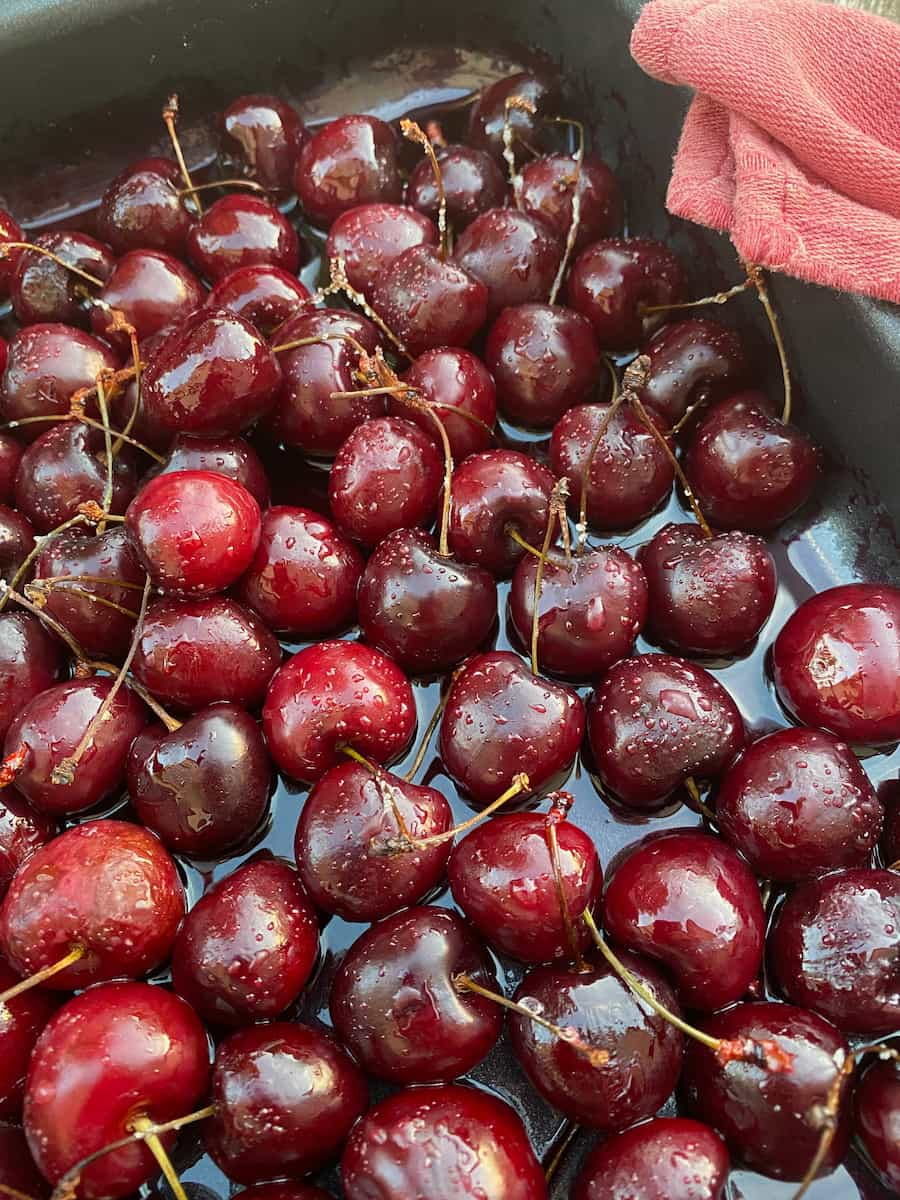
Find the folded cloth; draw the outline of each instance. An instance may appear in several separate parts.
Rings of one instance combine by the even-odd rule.
[[[665,82],[692,87],[697,92],[685,120],[667,196],[667,208],[674,214],[729,233],[741,258],[821,284],[900,302],[900,27],[881,17],[812,0],[651,0],[642,11],[631,38],[632,55],[647,73]]]

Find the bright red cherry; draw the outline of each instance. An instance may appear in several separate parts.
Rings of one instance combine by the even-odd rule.
[[[414,246],[437,244],[437,230],[433,222],[414,209],[404,205],[376,203],[359,205],[342,213],[331,225],[326,243],[325,252],[328,261],[339,258],[343,260],[347,279],[353,287],[371,299],[372,291],[382,273],[387,272],[403,252]]]
[[[53,684],[59,676],[63,658],[60,643],[44,627],[38,619],[30,614],[18,611],[5,611],[0,616],[0,737],[4,737],[11,723],[30,701]]]
[[[300,241],[295,229],[288,220],[274,205],[255,195],[241,193],[228,195],[215,201],[192,226],[187,237],[187,253],[191,264],[200,276],[214,283],[239,268],[263,264],[279,267],[289,273],[296,273],[300,264]]]
[[[220,278],[210,291],[206,304],[211,308],[231,310],[257,328],[267,338],[286,321],[302,312],[309,310],[311,299],[309,291],[297,277],[277,266],[266,264],[239,267]]]
[[[658,1117],[614,1135],[593,1149],[583,1164],[572,1194],[572,1200],[723,1200],[729,1176],[730,1160],[725,1144],[707,1124],[680,1117]]]
[[[14,576],[23,562],[35,547],[35,532],[30,521],[17,510],[0,504],[0,577],[9,580]]]
[[[574,157],[563,154],[553,154],[535,158],[525,164],[521,172],[521,201],[525,211],[544,220],[554,231],[563,244],[567,240],[572,222],[572,202],[576,164]],[[578,175],[579,223],[575,244],[576,250],[581,250],[591,241],[619,233],[623,220],[623,198],[617,179],[608,166],[597,155],[585,155]]]
[[[866,1070],[857,1087],[855,1098],[855,1121],[856,1131],[868,1158],[885,1187],[894,1192],[900,1190],[900,1072],[895,1062],[876,1061]]]
[[[220,156],[230,172],[237,171],[256,181],[267,191],[280,195],[289,194],[293,189],[293,167],[307,134],[303,121],[292,106],[283,100],[270,94],[255,93],[240,96],[225,109],[220,120]]]
[[[567,284],[568,300],[571,306],[591,321],[600,347],[604,350],[625,351],[638,346],[659,321],[659,317],[645,317],[643,307],[677,303],[685,297],[686,281],[682,264],[667,246],[651,239],[631,238],[613,238],[598,241],[587,247],[573,264]]]
[[[449,345],[466,346],[485,323],[488,303],[488,287],[476,274],[457,262],[446,260],[430,245],[416,245],[402,253],[378,278],[372,290],[371,302],[374,309],[412,355],[419,355],[428,350]]]
[[[14,787],[8,786],[3,791],[0,800],[0,900],[5,894],[8,886],[18,869],[34,851],[53,839],[58,833],[57,825],[51,817],[33,808]]]
[[[110,331],[110,310],[118,310],[135,329],[140,342],[187,316],[203,304],[206,294],[198,279],[188,267],[172,256],[155,250],[138,249],[128,252],[119,259],[104,287],[100,297],[105,303],[93,307],[91,322],[94,333],[109,340],[125,355],[130,351],[129,341],[124,333]]]
[[[41,988],[34,988],[4,1003],[3,1018],[0,1022],[0,1118],[11,1120],[20,1118],[28,1067],[37,1039],[58,1006],[58,998]],[[20,978],[0,956],[0,990],[5,991],[20,982]]]
[[[446,431],[454,461],[460,463],[471,454],[488,449],[493,441],[492,432],[496,419],[496,391],[493,378],[480,359],[468,350],[452,347],[445,347],[427,351],[419,356],[402,377],[422,399],[434,405]],[[411,404],[401,396],[388,398],[388,411],[391,415],[404,417],[416,424],[440,446],[440,440],[437,425],[428,412]]]
[[[327,227],[343,212],[365,203],[401,203],[402,184],[397,161],[397,138],[392,128],[378,118],[366,115],[351,115],[338,118],[320,129],[306,141],[296,162],[294,182],[298,197],[308,217],[317,224]]]
[[[551,228],[540,218],[514,208],[493,208],[478,216],[457,238],[453,256],[455,262],[487,288],[487,318],[492,321],[504,308],[534,302],[545,302],[554,282],[562,253],[562,245]]]
[[[163,157],[152,157],[139,160],[124,170],[111,182],[102,198],[97,217],[99,235],[109,244],[118,256],[136,250],[156,250],[178,258],[184,256],[187,236],[195,220],[179,195],[185,186],[177,162]]]
[[[11,286],[11,297],[17,320],[24,326],[44,322],[56,322],[88,326],[91,314],[84,298],[84,282],[72,271],[45,255],[24,249],[18,258]],[[33,244],[53,253],[64,262],[105,282],[113,269],[115,260],[109,247],[96,239],[77,231],[60,230],[38,236]]]
[[[648,380],[638,393],[642,402],[661,416],[665,426],[671,427],[684,417],[690,406],[722,398],[746,381],[751,369],[741,339],[735,331],[707,318],[694,317],[662,325],[641,350],[650,360]]]
[[[464,144],[451,144],[434,148],[440,166],[448,220],[453,229],[461,230],[483,212],[503,205],[507,189],[505,177],[494,159],[484,151]],[[412,172],[407,187],[406,201],[411,207],[435,221],[438,216],[440,204],[433,167],[428,158],[423,158]]]
[[[524,71],[500,79],[481,89],[480,95],[470,110],[466,142],[493,155],[499,161],[503,150],[503,128],[508,119],[513,135],[513,147],[521,154],[521,146],[539,143],[541,135],[541,118],[551,114],[555,109],[558,93],[558,81],[547,72]],[[528,107],[513,107],[507,112],[506,101],[513,97],[520,97],[536,110],[533,114]]]
[[[179,434],[172,443],[165,462],[157,473],[162,474],[188,470],[210,471],[227,477],[246,488],[263,509],[267,506],[269,498],[269,484],[263,464],[257,453],[247,441],[237,436],[211,436]]]

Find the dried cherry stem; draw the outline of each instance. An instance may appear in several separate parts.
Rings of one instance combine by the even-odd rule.
[[[140,359],[137,331],[120,310],[114,308],[110,310],[113,318],[107,329],[107,333],[124,332],[129,338],[135,384],[135,400],[124,428],[117,436],[117,440],[113,447],[113,457],[117,456],[124,441],[128,441],[137,446],[152,457],[160,457],[147,447],[133,441],[130,436],[140,408],[142,380],[142,365]]]
[[[703,801],[697,784],[693,776],[688,776],[684,782],[684,786],[690,797],[692,802],[704,817],[708,820],[715,822],[715,814],[711,808]]]
[[[0,580],[0,604],[9,598],[36,617],[65,643],[77,659],[81,660],[85,659],[85,652],[78,642],[65,626],[43,610],[43,606],[34,603],[25,595],[18,592],[11,586]]]
[[[121,523],[125,521],[125,516],[114,514],[102,508],[96,501],[92,500],[81,503],[78,507],[78,513],[82,515],[92,524],[96,525],[102,522],[114,522]]]
[[[566,521],[566,502],[568,495],[568,480],[564,476],[554,484],[548,503],[548,517],[542,545],[539,553],[533,588],[533,607],[530,650],[532,675],[539,675],[538,651],[539,631],[539,610],[544,570],[554,529],[558,521],[561,527]]]
[[[753,284],[749,278],[731,288],[693,301],[656,305],[640,305],[639,309],[640,315],[650,315],[665,312],[685,310],[712,305],[721,305],[744,292]]]
[[[366,316],[381,330],[398,352],[412,362],[413,357],[400,340],[371,306],[363,293],[354,288],[347,279],[345,266],[343,258],[337,257],[329,260],[330,285],[323,290],[323,295],[342,294],[363,311]]]
[[[898,860],[888,865],[886,869],[893,871],[900,871],[900,858]]]
[[[551,1149],[552,1156],[544,1170],[545,1182],[549,1185],[553,1180],[562,1161],[580,1130],[579,1125],[574,1122],[566,1121],[557,1142]]]
[[[559,791],[551,794],[553,802],[545,820],[545,837],[549,851],[562,919],[574,969],[578,971],[588,971],[589,967],[583,957],[565,890],[559,850],[557,826],[567,819],[575,798],[565,791]]]
[[[75,585],[64,588],[69,594],[115,611],[132,619],[136,619],[138,615],[135,611],[106,598]],[[41,609],[46,605],[48,597],[48,589],[41,586],[45,581],[41,580],[26,585],[24,589],[24,596]]]
[[[558,293],[563,281],[568,264],[574,249],[580,227],[581,213],[581,204],[580,185],[585,152],[585,133],[583,123],[571,118],[553,117],[554,122],[574,127],[577,135],[577,148],[574,158],[574,170],[571,176],[564,177],[565,185],[572,185],[571,217],[564,252],[547,301],[551,305],[555,304]]]
[[[513,95],[506,99],[504,109],[504,119],[502,131],[503,157],[507,166],[515,204],[518,209],[522,209],[522,181],[521,176],[517,171],[513,146],[514,135],[511,122],[511,114],[513,110],[525,112],[534,115],[536,111],[534,104],[524,96]]]
[[[15,1200],[35,1200],[26,1193],[25,1193],[6,1184],[0,1183],[0,1194],[8,1196]]]
[[[169,732],[174,732],[182,726],[183,722],[171,716],[141,683],[131,675],[126,680],[128,686],[147,706],[154,713]],[[112,676],[116,676],[120,668],[114,664],[100,660],[85,660],[76,669],[76,674],[85,677],[90,673],[97,671],[102,671]]]
[[[415,121],[404,118],[400,120],[400,128],[404,137],[422,147],[429,160],[434,175],[438,199],[438,217],[437,221],[439,236],[439,254],[441,261],[446,261],[448,250],[447,206],[441,169],[432,143],[429,137]]]
[[[267,189],[256,181],[250,179],[234,178],[226,178],[192,185],[178,191],[177,194],[180,198],[189,195],[193,196],[197,193],[217,188],[234,187],[243,187],[261,193],[266,193]]]
[[[104,427],[102,423],[87,415],[80,409],[62,414],[45,414],[22,418],[0,425],[0,430],[11,430],[31,424],[73,421],[79,421],[88,426],[102,431]],[[166,462],[165,457],[125,432],[110,428],[110,432],[120,441],[130,444],[160,464]],[[81,393],[76,393],[72,399],[78,403]],[[92,388],[83,390],[84,394],[96,390]],[[116,450],[115,445],[113,449],[115,457]]]
[[[399,852],[415,852],[445,843],[479,825],[507,802],[530,788],[529,776],[523,773],[515,775],[511,786],[479,813],[448,830],[422,838],[412,836],[402,819],[395,800],[391,798],[392,807],[400,829],[400,836],[396,839],[383,839],[379,847],[379,853],[388,854]]]
[[[783,380],[783,397],[782,422],[786,424],[790,421],[792,406],[792,383],[788,361],[777,315],[770,299],[763,269],[755,263],[743,262],[749,280],[756,289],[757,296],[764,310],[769,323],[778,354]]]
[[[450,689],[446,689],[442,693],[422,736],[412,764],[404,775],[404,780],[410,782],[415,777],[423,762],[432,736],[437,726],[445,706]]]
[[[85,946],[75,942],[67,955],[52,964],[38,971],[9,988],[0,995],[0,1006],[36,987],[81,960],[86,954]]]
[[[103,289],[104,281],[65,260],[58,255],[47,249],[30,242],[4,242],[0,243],[0,258],[6,257],[9,252],[14,249],[21,249],[31,251],[50,259],[65,269],[98,289]]]
[[[81,583],[103,585],[129,590],[142,591],[143,585],[117,578],[86,574],[61,574],[59,575],[41,577],[29,584],[27,589],[47,590],[69,583]]]
[[[104,438],[104,447],[106,462],[106,478],[102,501],[103,511],[109,511],[112,505],[114,488],[114,459],[105,388],[101,372],[96,381],[98,406],[100,412]],[[105,531],[105,521],[100,521],[95,528],[98,536]]]
[[[162,110],[162,119],[167,129],[176,159],[186,186],[187,192],[193,199],[198,215],[203,215],[203,208],[193,184],[182,150],[176,127],[177,120],[179,113],[179,100],[178,95],[173,93],[168,99]]]
[[[16,777],[24,767],[29,753],[29,747],[23,743],[0,761],[0,789],[8,786],[14,782]]]
[[[132,1128],[138,1133],[143,1133],[145,1143],[156,1161],[163,1175],[177,1200],[189,1200],[182,1184],[165,1148],[155,1130],[153,1122],[146,1115],[135,1119],[132,1123]]]
[[[591,468],[599,446],[623,402],[624,396],[620,393],[613,398],[594,436],[581,473],[579,503],[579,517],[576,525],[577,539],[577,555],[583,556],[587,539],[587,497]]]

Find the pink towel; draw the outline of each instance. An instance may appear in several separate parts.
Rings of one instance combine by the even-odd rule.
[[[641,13],[630,43],[634,59],[653,77],[697,90],[684,124],[667,196],[667,208],[674,214],[729,233],[740,257],[810,281],[900,302],[900,27],[876,16],[811,0],[652,0]]]

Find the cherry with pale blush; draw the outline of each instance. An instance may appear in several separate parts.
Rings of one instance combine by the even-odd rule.
[[[97,227],[100,235],[118,256],[137,250],[155,250],[180,259],[185,256],[187,235],[194,222],[194,218],[183,202],[181,194],[184,184],[179,167],[173,160],[161,157],[148,157],[133,163],[112,180],[102,197],[97,216]]]
[[[48,815],[32,807],[24,797],[12,786],[6,786],[0,798],[0,900],[4,896],[9,885],[19,868],[35,851],[53,839],[58,833],[56,822]]]
[[[254,326],[268,338],[287,320],[310,308],[312,301],[309,291],[296,276],[275,265],[258,264],[239,267],[222,276],[211,289],[207,301],[209,308],[230,310]]]
[[[247,489],[263,510],[267,506],[269,498],[269,483],[264,465],[255,449],[243,438],[232,435],[210,436],[186,434],[179,434],[172,443],[164,463],[157,473],[162,474],[191,470],[208,471],[225,476]]]
[[[482,213],[457,238],[452,259],[487,288],[487,318],[492,321],[504,308],[545,300],[552,288],[562,254],[562,244],[551,227],[540,218],[514,208],[495,208]]]
[[[471,454],[486,450],[491,446],[496,418],[496,390],[493,378],[480,359],[468,350],[454,347],[443,347],[423,352],[402,376],[402,381],[414,389],[418,397],[434,407],[444,426],[454,461],[460,463]],[[431,414],[400,394],[388,398],[388,411],[390,415],[402,417],[418,425],[431,439],[440,444],[438,428]]]
[[[0,431],[0,503],[4,502],[11,497],[18,465],[24,450],[22,443],[10,433]]]
[[[900,1138],[897,1133],[900,1126],[900,1070],[894,1061],[879,1061],[873,1063],[863,1074],[855,1092],[855,1130],[870,1163],[885,1187],[895,1192],[900,1190]]]
[[[18,1120],[21,1114],[27,1071],[37,1039],[58,1006],[58,998],[42,988],[34,988],[4,1002],[2,1009],[3,1018],[0,1022],[0,1120]],[[20,978],[0,955],[0,992],[5,992],[20,982]]]
[[[170,325],[187,317],[205,302],[206,292],[193,272],[177,258],[156,250],[137,249],[128,252],[119,259],[99,295],[103,303],[92,307],[91,326],[95,334],[108,340],[124,355],[130,351],[129,339],[124,332],[111,329],[113,310],[117,310],[134,329],[140,343]]]
[[[376,203],[359,205],[344,212],[331,224],[325,248],[327,261],[341,259],[350,285],[371,299],[371,294],[381,275],[389,271],[401,254],[412,247],[437,244],[437,230],[433,222],[411,207],[395,204]]]
[[[624,204],[620,186],[611,169],[596,155],[585,155],[579,167],[574,156],[558,153],[533,158],[523,166],[521,173],[521,200],[524,211],[541,218],[551,227],[563,243],[568,238],[573,218],[573,197],[576,187],[579,201],[579,222],[574,247],[577,252],[597,239],[617,234],[621,229],[624,217]]]
[[[219,157],[229,172],[242,174],[256,181],[267,191],[279,196],[289,195],[293,190],[293,168],[298,154],[307,136],[305,125],[295,109],[287,102],[271,94],[253,93],[238,97],[223,112],[220,119]]]
[[[433,146],[441,172],[448,221],[454,229],[461,230],[483,212],[503,205],[507,189],[506,180],[496,161],[485,151],[463,144]],[[414,169],[408,182],[406,200],[413,209],[433,220],[437,219],[440,207],[440,199],[432,165],[428,159],[422,159]]]
[[[5,737],[9,727],[19,714],[33,699],[52,685],[59,677],[63,662],[62,648],[57,639],[49,633],[35,616],[21,611],[5,611],[0,616],[0,737]]]
[[[641,351],[649,358],[649,377],[638,393],[641,402],[661,417],[665,426],[671,428],[685,417],[689,409],[723,397],[742,385],[750,374],[750,367],[741,338],[735,331],[707,318],[693,317],[665,324],[653,334]]]
[[[439,251],[429,245],[416,245],[402,253],[378,278],[372,290],[371,301],[373,307],[411,355],[419,355],[428,350],[449,345],[466,346],[485,323],[489,307],[488,285],[464,263],[444,259]]]
[[[730,1158],[723,1142],[710,1126],[687,1118],[675,1117],[658,1117],[612,1136],[591,1151],[580,1170],[572,1195],[572,1200],[723,1200],[730,1169]]]
[[[392,127],[375,117],[366,115],[349,115],[336,119],[318,130],[306,140],[297,159],[294,174],[294,185],[301,204],[308,217],[316,224],[329,227],[340,214],[361,204],[374,203],[401,203],[402,183],[397,160],[398,142]]]
[[[30,521],[17,510],[0,504],[0,578],[11,580],[27,557],[35,549],[35,532]],[[2,728],[2,718],[0,718],[0,728]]]
[[[187,257],[197,273],[213,284],[239,268],[263,264],[277,267],[291,274],[296,274],[300,264],[300,240],[294,227],[274,205],[256,195],[242,193],[225,196],[215,201],[191,227],[187,236]]]
[[[539,146],[542,130],[541,117],[553,111],[558,100],[559,82],[551,72],[530,70],[516,73],[498,80],[482,88],[477,100],[470,110],[466,138],[467,143],[489,153],[498,161],[502,161],[504,124],[509,123],[514,149],[521,154],[521,148]],[[507,101],[515,97],[527,102],[524,106],[507,106]]]
[[[59,230],[36,237],[34,245],[53,254],[62,262],[33,250],[23,250],[18,258],[11,286],[11,299],[17,320],[23,325],[58,322],[86,327],[91,322],[85,282],[76,272],[84,272],[105,283],[116,263],[109,246],[94,238],[75,230]]]

